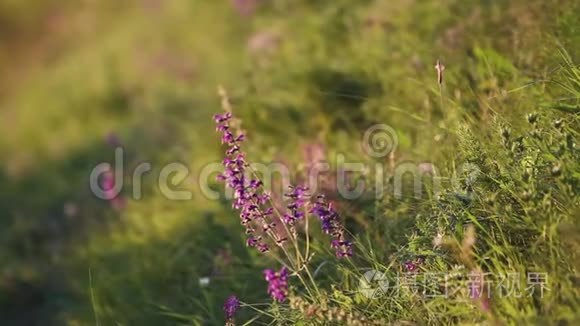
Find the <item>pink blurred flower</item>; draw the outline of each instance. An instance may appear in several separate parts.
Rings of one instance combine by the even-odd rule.
[[[468,282],[469,298],[473,300],[478,302],[483,312],[488,312],[490,308],[490,304],[489,289],[485,287],[489,287],[489,283],[486,283],[484,276],[484,273],[477,269],[473,269],[468,276],[469,278]]]
[[[246,16],[252,15],[257,6],[258,2],[257,0],[232,0],[231,2],[236,11],[241,15]]]
[[[101,181],[101,186],[104,192],[105,199],[109,201],[114,209],[118,211],[123,209],[126,203],[125,199],[119,194],[115,190],[115,175],[110,169],[103,174]]]

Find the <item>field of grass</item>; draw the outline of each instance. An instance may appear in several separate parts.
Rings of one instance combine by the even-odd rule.
[[[572,0],[314,0],[148,0],[59,2],[3,0],[0,4],[0,325],[224,325],[223,302],[233,293],[242,302],[232,321],[237,325],[424,325],[428,324],[573,325],[580,321],[580,149],[580,2]],[[208,168],[222,162],[224,150],[212,116],[223,111],[226,100],[246,137],[242,147],[249,162],[287,166],[291,184],[303,184],[316,161],[329,163],[311,198],[322,192],[333,204],[353,248],[353,257],[337,259],[315,215],[298,222],[296,239],[265,254],[246,246],[247,236],[224,186]],[[90,189],[90,173],[100,162],[114,163],[116,146],[123,147],[123,189],[115,200],[100,200]],[[312,254],[306,261],[291,254],[281,260],[291,269],[287,299],[276,303],[268,294],[263,269],[281,269],[279,260],[294,244]],[[346,173],[350,186],[365,182],[365,194],[351,198],[340,191],[337,178],[351,162],[365,168]],[[498,282],[508,275],[523,288],[521,295],[501,293]],[[367,135],[376,126],[388,126],[386,143],[368,143]],[[272,185],[273,206],[284,209],[280,178],[274,178]],[[178,163],[187,169],[159,182],[165,166]],[[131,176],[145,161],[153,167],[139,184]],[[188,200],[168,199],[167,192],[190,191]],[[440,84],[435,66],[438,59],[445,67]],[[386,144],[391,150],[374,156],[373,150]],[[208,198],[206,186],[222,195],[217,199]],[[467,282],[492,285],[469,288]],[[141,198],[135,198],[134,189],[142,190]]]

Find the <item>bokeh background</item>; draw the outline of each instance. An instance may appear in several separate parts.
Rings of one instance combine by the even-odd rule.
[[[485,121],[495,109],[508,117],[534,105],[538,88],[525,94],[530,101],[519,101],[522,91],[505,98],[505,91],[548,76],[561,57],[560,48],[577,58],[580,42],[577,1],[397,0],[86,0],[0,0],[0,325],[94,325],[96,316],[102,325],[222,324],[221,302],[233,291],[249,302],[263,302],[267,298],[259,270],[268,263],[245,249],[243,232],[225,200],[208,200],[199,191],[196,179],[203,165],[220,160],[221,149],[210,117],[221,109],[216,87],[224,85],[253,145],[248,150],[254,161],[283,162],[297,171],[309,160],[313,148],[328,156],[339,152],[356,159],[364,156],[359,144],[363,131],[375,123],[387,123],[397,129],[401,160],[443,160],[438,150],[455,144],[444,132],[460,119]],[[142,200],[132,200],[129,176],[118,202],[97,199],[90,191],[88,180],[91,169],[101,162],[112,162],[114,146],[124,146],[126,171],[144,161],[152,162],[154,172],[146,174]],[[168,162],[183,162],[192,172],[175,188],[192,190],[192,200],[171,202],[160,194],[155,180],[160,168]],[[446,94],[457,106],[442,108],[433,65],[440,58],[446,66]],[[352,230],[364,230],[371,222],[361,203],[352,203],[360,214],[348,214]],[[383,248],[388,248],[393,240],[372,234]],[[393,228],[408,222],[388,221]]]

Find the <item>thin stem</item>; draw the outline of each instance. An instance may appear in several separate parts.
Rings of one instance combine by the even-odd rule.
[[[307,215],[305,213],[305,234],[306,242],[305,253],[306,259],[310,260],[309,259],[309,249],[310,245],[309,236],[309,219]]]
[[[443,111],[443,96],[442,87],[442,83],[438,83],[439,88],[440,106]]]

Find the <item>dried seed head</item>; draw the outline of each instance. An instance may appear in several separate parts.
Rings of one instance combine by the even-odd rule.
[[[437,62],[435,66],[435,68],[437,72],[437,79],[439,84],[441,85],[443,81],[443,71],[445,70],[445,66],[442,64],[441,64],[440,60],[437,60]]]

